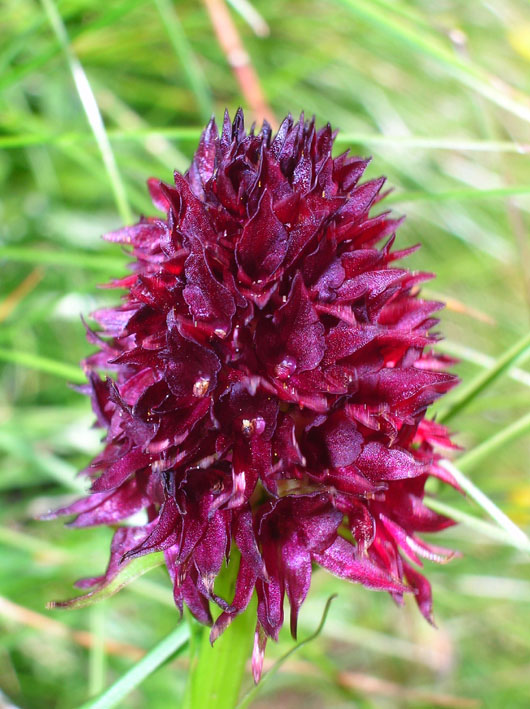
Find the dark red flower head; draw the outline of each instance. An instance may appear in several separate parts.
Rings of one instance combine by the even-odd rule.
[[[455,377],[443,371],[448,361],[432,352],[434,316],[443,304],[419,299],[417,285],[431,276],[395,267],[392,263],[414,250],[392,251],[398,221],[385,212],[369,217],[370,208],[379,201],[384,178],[359,183],[368,161],[345,154],[332,158],[333,133],[329,124],[317,132],[313,121],[285,119],[275,136],[266,122],[259,134],[245,132],[241,110],[231,125],[227,113],[220,136],[212,119],[202,136],[189,172],[175,175],[174,186],[152,179],[148,182],[154,205],[164,213],[108,235],[107,240],[130,245],[135,261],[132,274],[111,285],[127,289],[122,306],[93,314],[103,331],[88,335],[100,350],[85,362],[98,424],[107,430],[105,450],[91,463],[92,495],[58,512],[77,515],[74,526],[115,524],[145,509],[145,525],[120,527],[115,534],[107,573],[86,583],[106,585],[131,558],[163,549],[179,609],[185,603],[201,622],[212,623],[208,601],[215,600],[223,611],[213,625],[212,640],[246,607],[255,590],[258,600],[254,670],[259,677],[266,637],[276,638],[283,622],[284,594],[290,601],[292,633],[296,634],[297,613],[309,590],[313,563],[370,588],[389,591],[397,601],[411,590],[424,616],[431,618],[431,586],[417,569],[423,557],[436,560],[448,554],[419,540],[415,533],[438,531],[453,523],[423,505],[424,486],[430,475],[455,483],[437,463],[436,446],[452,446],[443,427],[424,418],[428,406],[455,384]],[[234,544],[241,555],[235,598],[220,599],[213,583]],[[98,370],[114,371],[114,378],[101,379]]]

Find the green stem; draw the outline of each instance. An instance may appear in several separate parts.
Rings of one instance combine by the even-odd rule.
[[[480,489],[454,465],[449,460],[442,460],[439,464],[443,467],[451,474],[460,486],[496,523],[500,528],[504,530],[513,541],[514,545],[517,545],[528,550],[530,547],[530,541],[526,534]]]
[[[518,363],[524,360],[530,353],[530,333],[525,335],[499,357],[490,368],[485,370],[473,379],[469,381],[467,385],[461,387],[457,395],[447,409],[441,411],[438,418],[439,421],[445,424],[457,414],[461,412],[464,408],[480,394],[504,374],[508,372]]]
[[[189,679],[183,709],[234,709],[238,700],[247,662],[250,658],[256,618],[256,602],[254,598],[246,611],[237,617],[212,646],[209,639],[210,629],[204,628],[198,644],[197,656],[191,658]],[[239,554],[232,552],[232,557],[228,568],[220,574],[216,583],[216,592],[222,597],[229,601],[233,599],[239,563]]]
[[[187,626],[181,623],[127,672],[119,678],[116,682],[97,698],[82,705],[79,709],[111,709],[121,705],[122,700],[134,689],[140,685],[144,680],[173,655],[187,644],[189,637],[189,631]]]
[[[88,683],[88,690],[89,696],[95,696],[101,693],[105,686],[106,668],[105,635],[105,608],[103,604],[96,604],[90,608],[89,618],[91,630],[94,640],[89,652]]]
[[[0,348],[0,361],[17,364],[32,369],[67,379],[78,384],[86,383],[86,377],[82,370],[78,367],[67,363],[58,361],[29,352]]]

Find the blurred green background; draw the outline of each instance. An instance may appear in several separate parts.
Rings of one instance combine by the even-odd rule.
[[[398,236],[399,247],[420,241],[424,247],[408,261],[409,266],[438,273],[425,290],[449,303],[442,316],[443,350],[461,359],[456,371],[468,382],[528,331],[530,311],[530,6],[526,0],[329,0],[184,1],[158,0],[4,0],[0,10],[0,349],[2,397],[0,401],[0,546],[0,667],[1,707],[72,709],[109,684],[174,627],[178,619],[166,574],[158,568],[100,606],[74,611],[46,611],[45,602],[70,596],[75,579],[102,571],[106,563],[111,530],[65,530],[62,522],[38,523],[34,517],[74,497],[81,483],[74,476],[99,448],[101,432],[93,428],[89,402],[67,385],[82,380],[77,362],[90,351],[80,318],[117,296],[96,286],[124,273],[128,255],[99,239],[101,234],[142,213],[153,213],[144,184],[150,175],[170,181],[173,168],[185,171],[201,126],[211,113],[244,106],[249,121],[266,111],[278,118],[303,110],[340,130],[338,148],[374,157],[368,176],[384,174],[395,189],[388,202],[407,219]],[[429,627],[410,603],[397,609],[389,598],[317,573],[300,621],[302,637],[316,628],[328,595],[338,593],[322,635],[295,655],[263,690],[253,707],[500,707],[530,707],[530,580],[528,555],[483,534],[476,526],[463,524],[437,537],[464,555],[447,566],[426,565],[434,589],[437,630]],[[527,414],[530,401],[530,370],[522,360],[450,421],[459,444],[471,449]],[[520,527],[530,528],[529,433],[496,446],[465,471]],[[185,654],[155,672],[119,706],[132,709],[178,706],[186,675]],[[477,506],[444,489],[441,500],[477,517],[484,517]],[[270,642],[267,658],[278,657],[293,645],[286,631],[277,647]]]

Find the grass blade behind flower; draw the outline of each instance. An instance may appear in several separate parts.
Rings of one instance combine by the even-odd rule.
[[[209,87],[201,67],[191,48],[173,4],[168,0],[154,0],[156,6],[169,38],[196,99],[202,119],[208,121],[213,111],[213,106],[211,94]]]
[[[438,420],[441,422],[446,423],[459,413],[477,396],[481,393],[512,367],[530,355],[530,333],[528,333],[497,359],[493,366],[485,370],[478,375],[467,384],[459,387],[458,392],[451,405],[440,413]]]
[[[82,705],[79,709],[111,709],[119,705],[125,697],[159,667],[178,651],[185,647],[189,639],[189,626],[182,623],[161,641],[146,655],[127,672],[120,677],[116,682],[97,698]]]
[[[62,47],[68,62],[78,94],[102,156],[108,175],[118,210],[124,222],[128,223],[132,222],[132,213],[127,198],[125,187],[120,175],[112,149],[97,102],[85,72],[77,57],[71,48],[66,28],[53,0],[41,0],[43,6],[54,32]]]
[[[530,539],[495,503],[452,463],[444,459],[440,464],[443,467],[452,475],[460,486],[483,510],[485,510],[496,523],[513,541],[513,545],[519,548],[530,552]]]

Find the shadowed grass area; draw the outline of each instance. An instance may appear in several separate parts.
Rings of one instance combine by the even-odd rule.
[[[79,577],[100,573],[106,564],[111,530],[65,530],[61,521],[42,523],[35,518],[73,498],[83,484],[75,475],[100,448],[100,431],[93,429],[89,403],[69,385],[84,381],[78,363],[90,350],[80,317],[120,296],[97,286],[126,273],[128,255],[101,240],[100,235],[141,214],[154,214],[144,182],[151,174],[170,181],[173,168],[185,170],[206,115],[244,105],[250,123],[253,113],[218,42],[203,3],[162,0],[42,0],[5,0],[0,11],[0,343],[1,566],[0,571],[0,689],[13,705],[26,709],[74,709],[114,682],[128,678],[119,706],[129,709],[176,707],[183,695],[187,669],[186,653],[140,677],[131,668],[159,667],[177,645],[165,644],[178,622],[166,573],[155,568],[98,607],[68,611],[46,610],[46,603],[76,595],[71,585]],[[439,408],[465,449],[461,469],[481,492],[525,532],[530,528],[528,327],[530,320],[530,17],[526,0],[476,2],[420,0],[261,0],[251,3],[270,31],[239,0],[228,5],[268,103],[278,118],[303,110],[340,130],[336,148],[374,157],[366,176],[385,174],[395,191],[386,201],[397,214],[408,214],[397,238],[401,248],[421,241],[423,248],[408,259],[408,266],[438,274],[426,289],[449,304],[441,316],[446,352],[461,358],[455,369],[464,381]],[[462,524],[443,533],[442,543],[464,554],[442,568],[428,563],[434,590],[437,630],[428,626],[409,602],[397,609],[389,598],[317,573],[300,619],[300,637],[313,634],[330,594],[338,593],[321,634],[273,673],[249,706],[322,707],[528,707],[529,703],[530,612],[529,557],[522,537],[518,548],[494,507],[490,521],[472,487],[470,500],[445,490],[432,507],[456,509]],[[294,647],[287,631],[266,652],[272,663]],[[154,665],[140,660],[151,649]],[[192,623],[190,643],[198,641]]]

